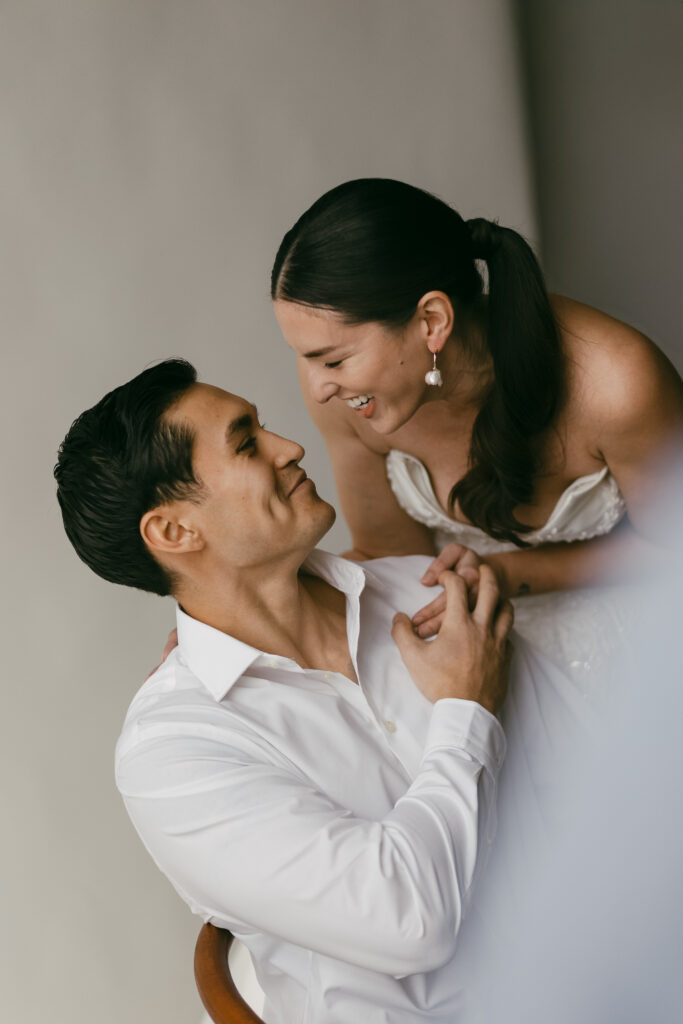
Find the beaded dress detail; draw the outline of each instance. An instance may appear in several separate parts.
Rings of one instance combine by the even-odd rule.
[[[515,600],[515,629],[584,685],[588,685],[588,675],[612,653],[624,629],[630,605],[623,587],[603,586],[519,598]],[[577,478],[564,491],[544,526],[524,536],[524,540],[533,545],[590,539],[610,532],[625,514],[626,506],[615,480],[606,466],[592,474]],[[387,475],[394,494],[402,508],[414,519],[433,529],[438,551],[452,541],[471,548],[481,555],[515,550],[515,545],[492,538],[478,527],[453,520],[442,509],[436,497],[428,471],[420,459],[399,450],[392,450],[386,457]]]

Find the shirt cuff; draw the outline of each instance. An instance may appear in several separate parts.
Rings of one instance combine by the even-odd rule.
[[[506,742],[504,731],[498,719],[481,705],[474,701],[457,698],[441,698],[434,705],[424,752],[425,756],[432,751],[445,748],[462,750],[474,758],[495,777],[505,756]]]

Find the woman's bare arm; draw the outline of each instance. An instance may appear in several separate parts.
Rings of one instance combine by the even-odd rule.
[[[590,339],[578,401],[592,454],[609,467],[627,504],[628,520],[606,537],[569,544],[548,544],[532,550],[522,550],[490,556],[486,559],[497,571],[506,594],[532,593],[588,585],[606,578],[637,578],[650,567],[662,562],[665,539],[658,533],[658,499],[665,486],[672,444],[680,441],[683,428],[683,383],[673,366],[651,341],[632,328],[587,307],[578,307],[584,320],[578,328]]]
[[[502,594],[510,597],[583,587],[609,582],[636,580],[664,564],[666,556],[664,551],[636,532],[626,518],[619,526],[606,535],[588,540],[568,543],[551,543],[532,548],[486,556],[483,560],[496,571]]]

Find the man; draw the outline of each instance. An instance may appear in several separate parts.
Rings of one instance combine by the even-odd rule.
[[[181,360],[167,360],[112,392],[75,422],[61,447],[55,472],[65,528],[80,557],[105,579],[176,597],[179,645],[134,698],[116,751],[117,782],[135,827],[154,859],[195,913],[235,933],[250,948],[266,998],[267,1022],[454,1022],[459,1011],[463,981],[456,960],[457,937],[480,849],[491,839],[494,782],[504,750],[503,730],[494,715],[505,695],[511,608],[500,601],[493,573],[482,566],[475,608],[469,611],[465,582],[450,572],[442,577],[448,603],[440,635],[430,644],[415,637],[408,616],[424,604],[423,559],[384,559],[361,566],[314,549],[335,518],[300,465],[304,449],[262,427],[250,402],[196,381],[194,369]]]

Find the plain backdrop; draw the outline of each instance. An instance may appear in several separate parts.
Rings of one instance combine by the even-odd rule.
[[[325,497],[336,498],[326,453],[300,402],[294,361],[278,332],[268,297],[270,265],[282,235],[319,193],[348,178],[370,175],[397,177],[436,192],[466,216],[491,216],[548,246],[552,286],[632,318],[676,357],[675,343],[665,328],[675,323],[668,254],[678,244],[665,213],[672,205],[670,85],[675,75],[669,40],[678,25],[673,4],[631,4],[632,15],[606,15],[596,29],[587,3],[573,4],[570,39],[589,41],[581,76],[543,3],[523,12],[508,0],[4,0],[0,5],[0,317],[3,361],[2,428],[2,800],[2,1020],[80,1024],[189,1024],[200,1017],[190,967],[198,924],[147,856],[126,817],[113,783],[113,749],[128,702],[157,659],[173,621],[173,603],[106,584],[79,563],[63,535],[51,475],[58,445],[76,414],[156,359],[181,354],[196,364],[201,378],[254,400],[268,425],[301,441],[308,451],[304,464]],[[636,120],[611,126],[612,136],[634,138],[628,167],[601,148],[599,125],[611,115],[599,71],[608,50],[621,68],[634,66],[617,99],[649,89],[653,100],[636,106]],[[601,217],[607,185],[592,191],[588,162],[598,160],[601,180],[622,189],[641,174],[649,217]],[[561,237],[586,202],[591,207],[592,238],[574,233],[568,255]],[[338,523],[327,546],[342,551],[348,534]],[[654,230],[668,257],[645,253]],[[547,171],[559,150],[563,172]],[[575,124],[570,142],[562,125]]]
[[[153,865],[126,817],[112,777],[113,748],[129,700],[157,660],[173,620],[173,603],[105,584],[77,560],[63,535],[51,478],[57,446],[76,415],[154,360],[180,354],[196,364],[201,378],[254,400],[268,425],[303,442],[308,454],[303,463],[324,496],[336,497],[325,453],[300,401],[295,363],[277,329],[269,301],[269,271],[282,234],[320,193],[345,179],[366,175],[395,176],[435,191],[470,216],[491,214],[533,236],[535,226],[512,11],[504,0],[420,4],[395,0],[225,0],[88,0],[55,3],[20,0],[0,5],[0,134],[2,149],[0,284],[4,379],[3,421],[4,833],[3,848],[3,1020],[79,1024],[190,1024],[201,1014],[192,979],[192,948],[199,924]],[[338,551],[347,541],[341,525],[329,540]]]

